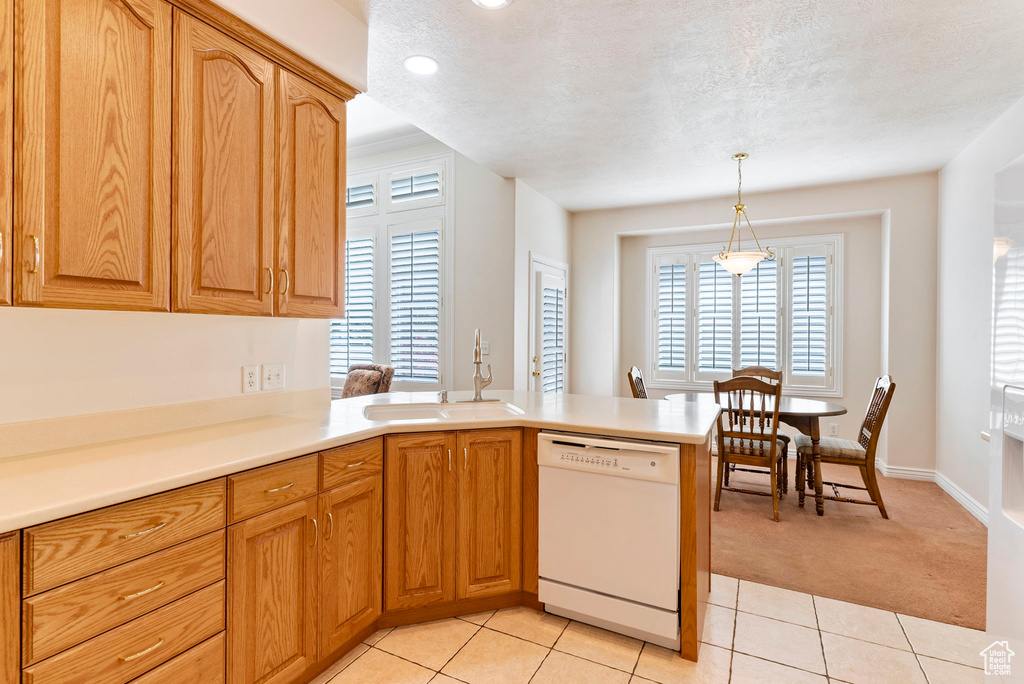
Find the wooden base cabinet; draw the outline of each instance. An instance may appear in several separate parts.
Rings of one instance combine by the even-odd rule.
[[[228,649],[227,684],[289,684],[317,662],[316,614],[318,565],[317,497],[311,497],[230,527],[228,535]]]
[[[462,455],[458,477],[458,498],[457,599],[478,598],[517,591],[521,588],[522,514],[521,460],[522,456],[522,434],[520,429],[497,429],[458,432],[458,452]]]
[[[482,598],[521,590],[522,498],[521,478],[522,432],[520,428],[388,436],[385,442],[385,609],[391,612],[463,599]]]
[[[319,496],[319,516],[325,527],[320,554],[320,589],[318,594],[321,656],[326,656],[375,623],[382,610],[382,477],[379,473],[325,493]]]

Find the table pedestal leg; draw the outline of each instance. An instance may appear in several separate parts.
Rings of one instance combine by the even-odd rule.
[[[812,453],[816,511],[819,516],[824,516],[824,508],[823,487],[819,443],[820,439],[819,428],[819,421],[817,417],[812,417],[809,422],[810,432],[809,436],[812,442]]]

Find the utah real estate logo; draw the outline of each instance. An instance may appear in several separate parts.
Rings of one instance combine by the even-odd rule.
[[[984,671],[986,675],[998,675],[1011,676],[1011,659],[1015,654],[1009,647],[1008,641],[996,641],[980,652],[980,654],[984,659],[985,668]]]

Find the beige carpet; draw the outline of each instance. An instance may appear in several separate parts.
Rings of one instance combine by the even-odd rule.
[[[790,494],[780,503],[780,523],[771,520],[771,498],[722,491],[721,510],[712,514],[712,570],[716,573],[909,615],[984,630],[985,624],[987,528],[933,483],[879,477],[881,490],[890,518],[884,521],[876,508],[825,501],[825,517],[816,516],[812,496],[801,510],[794,487],[795,463],[790,461]],[[825,480],[862,484],[855,469],[825,465]],[[746,488],[767,487],[767,476],[733,472],[732,483]],[[718,462],[713,462],[713,486]]]

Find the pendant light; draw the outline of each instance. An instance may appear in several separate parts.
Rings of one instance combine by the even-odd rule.
[[[764,260],[775,260],[775,254],[769,249],[762,249],[746,214],[741,194],[742,182],[742,176],[741,163],[750,156],[745,153],[737,153],[731,157],[737,162],[738,179],[737,202],[734,206],[735,214],[728,247],[723,247],[722,252],[712,258],[733,275],[741,276],[751,270],[760,262]],[[743,220],[745,221],[757,248],[757,251],[743,251],[741,237]],[[732,250],[735,241],[736,251]]]

